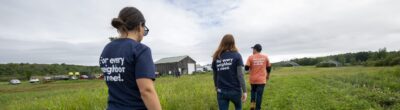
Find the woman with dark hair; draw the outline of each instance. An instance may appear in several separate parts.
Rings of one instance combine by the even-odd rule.
[[[244,70],[242,58],[240,54],[238,53],[238,49],[236,48],[234,39],[231,34],[226,34],[221,41],[220,45],[215,52],[213,56],[212,66],[214,77],[214,81],[215,87],[217,91],[217,97],[219,108],[219,110],[228,110],[230,101],[233,101],[236,110],[242,110],[242,102],[245,102],[247,97],[245,82],[243,75]]]
[[[106,45],[100,57],[100,67],[103,72],[104,78],[108,87],[108,103],[107,110],[144,110],[148,109],[153,110],[161,110],[161,106],[153,83],[155,79],[155,65],[154,65],[150,48],[143,44],[141,42],[144,36],[148,35],[149,29],[145,25],[145,19],[141,12],[136,7],[125,7],[120,12],[118,18],[114,18],[110,24],[117,29],[120,34],[119,38],[115,39]]]

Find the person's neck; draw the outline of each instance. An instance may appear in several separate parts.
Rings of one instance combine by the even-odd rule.
[[[127,38],[132,39],[138,42],[139,42],[139,38],[137,34],[133,33],[128,33]]]

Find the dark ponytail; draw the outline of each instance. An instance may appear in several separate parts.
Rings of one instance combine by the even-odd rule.
[[[113,18],[111,22],[111,25],[118,30],[118,31],[121,35],[121,37],[126,37],[128,32],[129,31],[134,30],[138,30],[139,28],[139,26],[144,25],[145,21],[143,14],[136,8],[134,7],[124,7],[120,12],[118,18]]]

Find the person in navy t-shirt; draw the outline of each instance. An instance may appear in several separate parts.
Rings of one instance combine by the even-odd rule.
[[[120,34],[120,38],[115,39],[106,45],[100,57],[99,63],[104,76],[104,79],[108,87],[108,101],[107,110],[144,110],[148,109],[153,110],[160,110],[161,106],[153,83],[155,79],[155,66],[152,57],[150,48],[139,42],[148,34],[149,30],[145,25],[145,21],[144,17],[140,11],[134,7],[125,7],[119,12],[119,17],[112,20],[112,26],[116,28]]]
[[[244,76],[243,78],[244,67],[241,55],[239,54],[235,44],[233,36],[230,34],[226,34],[223,38],[218,48],[213,56],[212,66],[214,77],[214,81],[215,87],[217,91],[217,99],[219,107],[219,110],[228,110],[231,100],[235,106],[236,110],[242,110],[242,102],[245,102],[247,97],[247,89],[246,91]]]

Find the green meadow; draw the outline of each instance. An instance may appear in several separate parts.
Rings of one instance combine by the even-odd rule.
[[[385,110],[400,110],[400,67],[347,67],[327,68],[305,67],[282,67],[280,68],[274,68],[271,78],[265,90],[263,100],[263,109],[284,110],[296,110],[300,109],[307,110],[315,110],[356,109],[363,110],[368,109]],[[42,84],[32,84],[25,82],[19,85],[10,85],[6,82],[0,82],[0,110],[105,110],[107,101],[107,88],[103,80],[71,80],[67,81],[59,81]],[[159,78],[155,81],[156,87],[162,106],[164,110],[217,110],[216,92],[214,90],[211,72],[193,75],[185,75],[179,78],[172,77],[168,76]],[[245,110],[249,110],[249,103],[250,97],[244,106]],[[249,84],[246,89],[250,90]],[[249,98],[251,93],[248,93]]]

